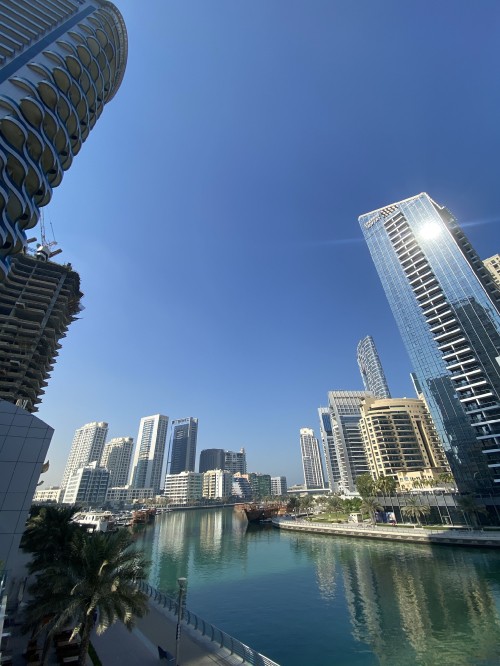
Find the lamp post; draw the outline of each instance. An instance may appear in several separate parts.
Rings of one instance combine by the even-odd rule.
[[[187,586],[187,579],[183,577],[177,578],[178,588],[178,599],[177,620],[176,641],[176,645],[175,662],[176,666],[180,666],[179,661],[180,648],[181,630],[181,624],[183,616],[183,600],[184,596]]]

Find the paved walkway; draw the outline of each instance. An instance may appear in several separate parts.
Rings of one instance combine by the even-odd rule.
[[[137,620],[135,628],[130,633],[121,623],[117,623],[100,636],[94,635],[91,639],[96,651],[104,666],[113,666],[117,663],[121,666],[147,666],[162,663],[167,665],[166,661],[159,662],[157,645],[175,655],[176,616],[158,607],[154,602],[150,602],[150,612],[143,618]],[[191,628],[183,624],[182,629],[179,665],[184,666],[235,666],[243,663],[241,658],[230,655],[228,651],[220,648]]]

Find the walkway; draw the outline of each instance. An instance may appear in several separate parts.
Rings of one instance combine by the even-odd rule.
[[[121,623],[117,623],[100,636],[94,635],[91,640],[101,661],[104,666],[113,666],[118,663],[122,666],[147,666],[162,663],[166,665],[166,661],[159,662],[157,645],[175,655],[176,617],[168,611],[159,608],[155,603],[151,601],[149,614],[143,618],[137,620],[135,628],[130,633]],[[223,666],[235,666],[243,663],[241,658],[230,655],[228,651],[220,648],[209,640],[202,637],[192,629],[183,624],[182,629],[180,655],[179,663],[183,666],[213,666],[217,664]]]

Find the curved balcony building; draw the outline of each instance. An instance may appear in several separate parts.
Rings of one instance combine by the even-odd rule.
[[[105,104],[111,100],[121,84],[127,62],[127,33],[122,16],[113,3],[102,0],[0,0],[0,280],[8,273],[11,255],[23,250],[26,239],[26,231],[36,225],[39,217],[39,209],[50,201],[53,188],[60,184],[64,171],[68,169],[101,114]]]

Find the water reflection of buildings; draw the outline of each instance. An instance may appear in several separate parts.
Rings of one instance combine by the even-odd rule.
[[[354,636],[370,644],[382,663],[435,664],[438,657],[441,664],[470,664],[472,657],[477,658],[477,652],[480,648],[490,660],[498,648],[497,634],[500,625],[497,610],[488,582],[479,576],[468,552],[458,551],[453,552],[454,566],[450,566],[449,552],[441,559],[439,550],[422,547],[405,549],[376,547],[358,548],[344,552],[343,561],[344,584]],[[406,663],[401,652],[401,641],[408,643]],[[488,654],[488,637],[492,637],[490,647],[494,650]]]

